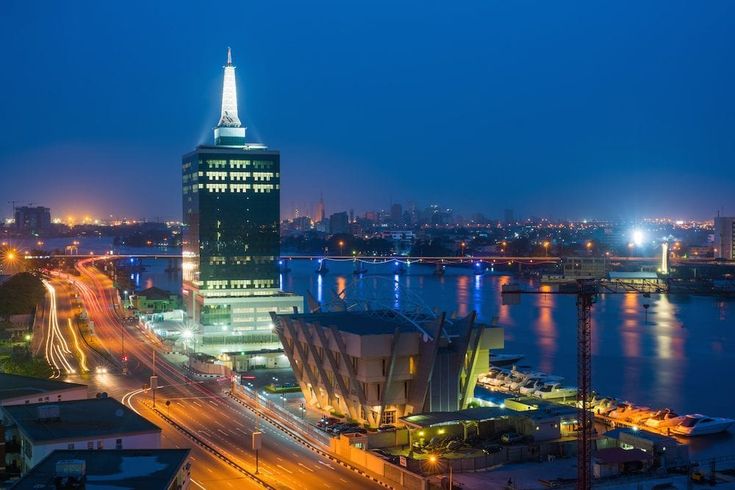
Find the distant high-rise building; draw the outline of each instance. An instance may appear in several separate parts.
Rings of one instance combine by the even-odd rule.
[[[28,206],[23,206],[14,208],[15,228],[18,233],[39,235],[48,231],[51,226],[51,217],[50,208],[38,206],[34,207]]]
[[[391,222],[395,225],[401,225],[403,221],[403,214],[402,205],[398,203],[391,204],[390,212],[390,216]]]
[[[348,216],[347,212],[339,212],[331,215],[329,221],[331,234],[345,234],[349,232],[349,225]]]
[[[735,217],[723,217],[717,216],[714,221],[715,229],[714,238],[715,258],[730,260],[735,259]]]
[[[184,230],[183,235],[183,284],[184,302],[189,318],[194,322],[201,341],[198,346],[204,351],[244,350],[243,344],[257,344],[259,349],[273,341],[269,312],[287,313],[303,307],[303,298],[280,291],[278,263],[280,252],[279,230],[280,208],[280,153],[259,144],[245,143],[246,129],[241,123],[238,114],[235,71],[229,48],[227,62],[224,71],[221,118],[214,132],[215,145],[202,145],[182,157]]]
[[[325,206],[323,198],[323,195],[320,195],[320,198],[316,206],[314,222],[323,222],[326,216],[325,211]]]
[[[504,223],[507,224],[511,224],[515,223],[514,214],[514,213],[513,209],[505,209],[504,212]]]

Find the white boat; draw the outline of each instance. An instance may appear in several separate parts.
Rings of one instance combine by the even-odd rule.
[[[563,387],[560,383],[547,383],[540,389],[534,392],[533,396],[543,399],[568,398],[577,396],[577,387]]]
[[[613,398],[594,399],[591,405],[592,405],[594,413],[600,415],[607,415],[618,407],[618,401]]]
[[[654,416],[647,419],[644,424],[649,427],[656,428],[666,428],[675,426],[682,422],[685,418],[684,416],[680,416],[669,409],[659,410]]]
[[[509,371],[503,369],[497,368],[492,368],[489,373],[479,378],[480,382],[487,385],[496,387],[502,385],[506,377],[509,373]]]
[[[625,420],[638,410],[636,407],[630,403],[619,403],[616,408],[608,413],[609,417],[614,419]]]
[[[672,433],[684,436],[696,436],[713,434],[726,431],[735,421],[733,419],[717,417],[710,417],[700,414],[686,415],[681,423],[671,428]]]
[[[529,378],[524,384],[519,387],[519,393],[523,395],[532,395],[536,391],[542,388],[545,384],[543,380],[539,378]]]

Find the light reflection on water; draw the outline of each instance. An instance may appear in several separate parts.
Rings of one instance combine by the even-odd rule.
[[[701,412],[717,416],[735,416],[735,391],[726,379],[735,368],[735,332],[732,312],[735,302],[719,301],[704,297],[654,296],[648,298],[630,294],[601,296],[593,308],[593,384],[597,391],[653,407],[669,407],[684,413]],[[515,280],[507,276],[474,276],[469,269],[462,276],[450,267],[444,276],[434,276],[434,267],[413,264],[407,273],[396,276],[390,264],[383,269],[367,264],[369,272],[354,286],[367,292],[386,287],[397,303],[411,300],[406,291],[419,296],[427,306],[463,316],[476,309],[479,321],[490,323],[494,317],[505,330],[506,352],[525,353],[524,363],[565,377],[567,383],[576,384],[576,306],[574,296],[545,294],[523,296],[520,305],[501,305],[500,287]],[[314,273],[315,263],[292,261],[292,271],[283,277],[284,289],[304,295],[308,289],[321,301],[330,302],[333,290],[340,291],[355,281],[350,263],[329,264],[329,273],[323,276]],[[159,282],[154,274],[155,285],[173,290],[178,288]],[[650,304],[647,324],[643,303]],[[393,280],[401,285],[396,291]]]

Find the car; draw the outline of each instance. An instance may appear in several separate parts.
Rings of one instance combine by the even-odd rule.
[[[340,421],[341,420],[335,417],[322,417],[318,423],[317,422],[317,427],[326,430],[331,427],[339,423]]]
[[[341,434],[355,434],[357,433],[362,434],[366,434],[367,430],[363,428],[359,427],[349,427],[339,432]]]
[[[502,446],[498,444],[493,443],[490,443],[483,445],[482,450],[487,454],[494,454],[499,452],[502,450]]]
[[[379,426],[378,431],[379,432],[384,432],[395,431],[397,428],[393,425],[387,424],[386,424]]]
[[[526,440],[526,436],[519,434],[515,432],[507,432],[502,434],[500,439],[503,444],[513,444],[525,441]]]
[[[343,423],[337,424],[327,429],[331,432],[335,434],[341,433],[343,431],[351,428],[358,427],[357,423],[351,422],[353,423]]]

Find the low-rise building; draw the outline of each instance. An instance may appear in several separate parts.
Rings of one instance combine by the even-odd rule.
[[[82,400],[64,401],[56,403],[13,405],[3,407],[6,447],[6,459],[8,471],[12,468],[16,469],[22,474],[32,468],[56,449],[159,449],[161,429],[119,402],[111,398],[94,398]]]
[[[20,448],[16,440],[6,443],[4,413],[2,406],[23,405],[34,403],[53,402],[71,400],[82,400],[87,398],[88,389],[86,385],[70,383],[42,378],[38,378],[4,373],[0,373],[0,477],[6,474],[6,454],[7,450],[16,451]]]
[[[88,396],[88,387],[85,385],[42,378],[38,378],[4,373],[0,373],[0,406],[31,404],[49,402],[57,402],[75,400],[85,400]]]
[[[178,295],[156,287],[151,287],[131,295],[131,303],[135,309],[144,314],[149,314],[169,312],[181,307],[181,302]]]
[[[125,449],[117,451],[76,450],[57,450],[48,455],[16,483],[13,488],[17,490],[30,490],[42,488],[129,488],[139,490],[186,490],[190,485],[191,464],[189,460],[190,449],[162,449],[148,450]]]
[[[472,397],[478,375],[489,370],[489,349],[503,348],[503,329],[475,323],[475,314],[456,320],[447,320],[444,314],[433,317],[422,315],[411,316],[394,310],[383,309],[371,311],[318,311],[306,314],[272,315],[277,333],[308,405],[324,411],[336,412],[373,427],[397,423],[401,417],[417,412],[454,410],[467,407]]]

